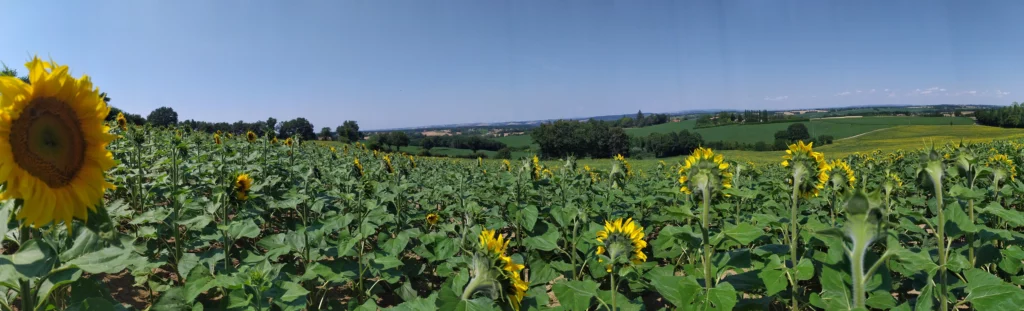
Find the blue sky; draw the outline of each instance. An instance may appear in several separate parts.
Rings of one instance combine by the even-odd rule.
[[[304,116],[317,127],[340,125],[346,119],[357,120],[363,129],[372,129],[454,123],[526,120],[628,113],[637,111],[660,112],[713,108],[768,109],[886,104],[1009,104],[1024,92],[1024,22],[1024,1],[425,1],[112,1],[94,1],[3,1],[0,5],[0,60],[17,69],[34,53],[69,65],[75,75],[84,73],[112,97],[112,105],[143,115],[160,106],[174,107],[180,118],[212,121],[263,120],[272,115],[280,120]]]

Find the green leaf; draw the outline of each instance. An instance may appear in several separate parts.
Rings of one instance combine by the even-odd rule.
[[[70,269],[64,269],[53,271],[45,278],[41,284],[39,284],[37,300],[40,304],[44,303],[51,294],[54,289],[67,284],[74,282],[80,278],[82,274],[82,270],[72,268]],[[36,309],[40,309],[41,305]]]
[[[595,282],[591,280],[575,281],[560,282],[553,285],[552,290],[560,303],[564,307],[568,310],[588,310],[591,305],[592,299],[597,292],[599,285]]]
[[[711,310],[732,310],[737,302],[737,293],[731,284],[726,282],[722,282],[712,289],[708,290],[707,299],[714,308]]]
[[[807,257],[801,259],[795,270],[796,270],[796,276],[798,280],[803,281],[810,280],[814,275],[814,268],[813,263]]]
[[[376,265],[373,267],[379,270],[384,270],[393,268],[404,265],[400,259],[393,257],[389,257],[383,256],[373,259],[373,260]]]
[[[522,221],[521,225],[528,231],[533,231],[535,225],[537,221],[539,215],[539,211],[537,207],[533,205],[529,205],[519,211],[522,213]]]
[[[767,291],[765,295],[772,296],[786,289],[789,285],[789,281],[786,275],[786,267],[782,262],[778,255],[772,255],[764,268],[759,271],[758,276],[764,284]]]
[[[309,291],[304,288],[300,284],[292,282],[281,282],[280,287],[286,291],[280,297],[282,301],[289,302],[294,301],[300,299],[304,300]]]
[[[72,267],[76,267],[86,272],[94,274],[103,273],[113,273],[121,271],[127,268],[128,264],[128,260],[131,255],[131,252],[121,248],[113,247],[109,247],[98,251],[85,254],[66,263],[65,266]]]
[[[660,294],[667,300],[678,308],[684,309],[690,307],[700,293],[702,288],[696,280],[690,277],[663,275],[658,275],[651,278],[651,283]]]
[[[962,209],[959,203],[955,202],[946,206],[946,215],[947,219],[946,228],[947,236],[951,238],[955,238],[960,236],[964,233],[976,233],[979,231],[978,227],[974,224],[966,213]]]
[[[393,311],[416,311],[435,310],[436,299],[437,295],[432,295],[426,298],[417,297],[408,299],[403,297],[404,302],[392,308],[387,309]]]
[[[545,251],[551,251],[559,247],[557,243],[559,236],[557,229],[553,226],[548,226],[548,231],[540,236],[535,236],[524,239],[524,245],[531,249],[535,249]]]
[[[116,308],[114,303],[99,297],[89,297],[89,298],[74,304],[68,307],[67,311],[97,311],[118,310],[122,308]],[[120,307],[119,303],[117,306]]]
[[[983,213],[994,215],[1007,222],[1014,227],[1019,227],[1024,226],[1024,215],[1020,211],[1004,209],[1002,206],[997,203],[991,203],[980,211]]]
[[[237,240],[241,238],[255,238],[259,236],[260,230],[258,226],[254,223],[252,219],[247,219],[243,221],[233,222],[229,226],[227,231],[229,237],[233,240]]]
[[[20,274],[20,277],[35,278],[40,278],[46,276],[57,261],[57,257],[55,252],[49,244],[41,240],[34,239],[28,241],[14,254],[7,256],[0,257],[0,266],[9,265],[13,265],[16,272]]]
[[[966,300],[972,303],[975,310],[983,311],[988,310],[1019,310],[1024,304],[1024,291],[1013,285],[1003,283],[996,285],[984,285],[976,287],[971,291]]]
[[[94,232],[83,227],[77,227],[78,234],[73,242],[72,246],[60,254],[61,260],[63,263],[81,256],[87,253],[101,249],[103,246],[100,237]]]
[[[879,309],[883,310],[890,309],[895,307],[897,302],[890,293],[883,291],[877,291],[875,292],[871,292],[869,296],[866,301],[867,306],[873,309]]]
[[[151,310],[156,311],[178,311],[191,309],[191,305],[190,300],[185,299],[184,290],[180,287],[175,287],[162,293],[156,303],[152,306]]]
[[[736,241],[742,245],[747,245],[764,235],[764,230],[747,223],[740,223],[739,225],[727,226],[722,233],[729,238]]]

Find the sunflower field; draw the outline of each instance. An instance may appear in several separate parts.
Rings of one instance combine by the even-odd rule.
[[[1024,185],[1017,176],[1024,161],[1024,141],[930,146],[916,151],[874,152],[833,159],[798,141],[770,164],[739,163],[714,150],[699,148],[681,162],[639,166],[622,156],[581,167],[573,158],[540,162],[537,157],[501,161],[430,158],[369,150],[362,144],[331,146],[245,133],[203,133],[184,129],[129,126],[122,118],[104,124],[108,109],[87,77],[71,78],[66,67],[34,60],[29,63],[31,83],[0,77],[0,154],[0,222],[0,310],[516,310],[1021,310],[1024,306]]]

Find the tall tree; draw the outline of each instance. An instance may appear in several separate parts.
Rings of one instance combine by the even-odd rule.
[[[280,134],[281,138],[298,136],[305,140],[311,140],[315,139],[315,135],[313,126],[307,119],[300,117],[295,119],[283,122],[280,128]]]
[[[147,117],[147,122],[155,126],[166,126],[173,125],[177,124],[178,120],[178,115],[172,108],[168,107],[160,107],[151,112]]]
[[[320,140],[332,140],[333,136],[330,128],[328,127],[323,127],[320,132],[319,136]]]

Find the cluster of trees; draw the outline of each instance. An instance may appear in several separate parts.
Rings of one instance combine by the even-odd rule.
[[[1020,128],[1024,127],[1024,106],[1016,102],[1009,106],[996,109],[980,110],[975,112],[977,122],[983,125],[994,126],[1008,128]]]
[[[651,114],[646,116],[639,110],[635,117],[636,118],[624,117],[614,121],[610,121],[610,126],[615,127],[628,128],[643,127],[667,123],[670,117],[666,114]]]
[[[380,133],[372,136],[371,135],[367,142],[367,147],[374,150],[379,150],[383,147],[389,150],[393,147],[399,151],[401,147],[407,146],[410,144],[410,140],[407,134],[402,131],[396,131],[392,132]]]
[[[104,121],[114,121],[119,113],[123,113],[127,121],[132,124],[138,125],[142,125],[146,123],[146,119],[141,116],[142,115],[137,114],[133,114],[123,111],[116,107],[111,106],[110,111]],[[105,98],[109,100],[109,97]]]
[[[695,127],[699,128],[736,124],[775,123],[780,122],[788,122],[807,121],[807,119],[795,116],[789,116],[778,113],[770,112],[767,110],[745,110],[741,113],[724,111],[716,114],[708,114],[702,115],[697,119]]]
[[[679,132],[659,133],[653,133],[646,137],[638,137],[633,140],[633,146],[638,147],[648,152],[657,157],[667,157],[681,155],[688,155],[695,149],[705,145],[703,138],[699,133],[683,130]]]
[[[830,135],[822,135],[812,138],[806,126],[802,123],[795,123],[788,126],[786,130],[779,131],[774,134],[775,139],[774,150],[784,150],[788,148],[788,145],[798,141],[813,142],[817,145],[821,146],[833,143],[834,137]],[[757,149],[759,146],[755,146],[754,150],[765,151]]]
[[[571,155],[582,157],[606,158],[619,154],[628,155],[631,139],[621,127],[612,127],[609,122],[600,122],[592,120],[585,122],[560,120],[550,123],[543,124],[531,132],[531,137],[540,147],[543,156],[556,158]]]
[[[467,149],[471,150],[475,153],[479,150],[498,151],[508,146],[496,140],[474,135],[455,135],[453,136],[421,136],[416,138],[413,143],[428,151],[433,148],[438,147],[443,147],[459,149]]]

